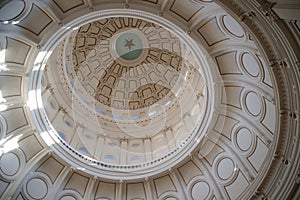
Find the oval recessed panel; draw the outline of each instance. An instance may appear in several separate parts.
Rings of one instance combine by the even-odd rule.
[[[221,160],[218,165],[217,170],[218,175],[221,179],[226,180],[231,177],[234,171],[234,164],[232,160],[228,158],[225,158]]]
[[[203,200],[207,198],[209,194],[210,189],[209,185],[205,182],[202,181],[197,183],[192,187],[192,195],[193,199],[198,200]]]
[[[249,54],[250,53],[245,53],[244,55],[243,53],[242,60],[243,67],[244,67],[248,74],[254,77],[258,77],[260,72],[260,68],[259,64],[253,55]]]
[[[238,131],[236,141],[239,148],[243,151],[247,151],[251,146],[252,142],[252,138],[250,130],[246,128],[242,128]]]
[[[65,196],[60,199],[61,200],[77,200],[72,196]]]
[[[242,37],[244,36],[244,32],[242,28],[238,22],[233,18],[229,16],[228,17],[227,15],[223,17],[223,22],[226,29],[233,35],[237,37]]]
[[[35,199],[42,199],[47,195],[48,189],[47,185],[42,179],[38,178],[32,178],[27,184],[27,192],[29,196]]]
[[[21,14],[25,6],[25,3],[22,1],[8,1],[0,10],[0,20],[2,21],[6,21],[14,19],[16,17]]]
[[[261,102],[259,96],[254,92],[249,92],[246,96],[246,101],[245,99],[246,106],[250,114],[252,114],[254,116],[258,116],[260,114],[261,110]]]
[[[13,153],[9,153],[11,152],[4,154],[0,159],[0,168],[3,173],[8,176],[12,176],[16,174],[19,170],[20,162],[18,157]]]

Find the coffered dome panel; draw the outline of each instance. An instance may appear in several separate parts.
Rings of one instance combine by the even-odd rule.
[[[113,108],[134,110],[149,107],[167,95],[175,86],[180,74],[184,74],[187,69],[188,62],[184,56],[187,52],[184,45],[179,38],[164,28],[148,21],[134,18],[110,18],[85,25],[73,34],[74,39],[69,39],[69,48],[74,50],[67,50],[66,57],[72,57],[73,62],[67,62],[70,79],[74,82],[76,78],[88,93],[98,101],[103,104]],[[74,70],[69,68],[74,65]]]

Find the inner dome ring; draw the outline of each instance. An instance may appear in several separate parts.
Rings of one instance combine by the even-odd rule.
[[[200,127],[194,127],[197,129],[193,132],[197,132],[197,134],[195,133],[191,136],[189,140],[187,138],[187,143],[190,144],[184,146],[185,151],[181,151],[180,153],[170,157],[173,162],[180,156],[188,154],[188,149],[194,149],[192,148],[188,148],[188,146],[193,146],[198,145],[194,142],[190,142],[193,141],[198,141],[202,136],[201,132],[202,133],[207,127],[207,120],[209,120],[209,115],[210,117],[212,103],[206,102],[208,105],[205,107],[206,111]],[[62,146],[65,146],[64,141],[61,140],[61,138],[53,137],[57,134],[52,134],[56,132],[53,126],[48,122],[49,123],[45,123],[45,127],[44,128],[42,124],[41,126],[41,130],[45,131],[45,130],[49,133],[50,133],[51,138],[59,145],[55,147],[56,149],[54,150],[62,151],[62,149],[66,150],[70,152],[69,153],[73,154],[73,151],[71,147],[71,150]],[[77,156],[77,153],[74,153],[75,158],[76,157],[80,160],[84,160],[86,169],[92,169],[90,173],[93,173],[95,167],[94,163],[98,163],[96,161],[87,157],[83,155]],[[47,121],[47,115],[44,110],[43,107],[41,96],[41,94],[37,94],[37,102],[39,109],[40,107],[39,111],[42,115],[42,119],[35,115],[37,118],[37,120]],[[35,70],[31,77],[31,83],[34,83],[34,79],[39,81],[37,81],[38,87],[41,87],[40,83],[42,74],[37,74]],[[207,87],[211,87],[212,84],[209,84],[211,79],[209,74],[210,73],[205,71],[205,72],[201,74],[203,75],[205,80],[207,82]],[[49,45],[50,49],[55,47],[58,41],[59,41],[58,37],[53,37],[54,40],[50,40]],[[167,159],[163,159],[159,158],[159,161],[152,162],[151,160],[150,164],[152,168],[154,164],[155,165],[165,163]],[[100,169],[106,169],[111,167],[115,165],[106,164],[102,165],[102,164],[98,166],[95,168]],[[42,62],[40,62],[37,58],[36,63],[38,63],[38,62],[46,64],[48,56],[51,56],[47,53],[46,56],[42,58]],[[131,171],[134,168],[139,168],[141,165],[139,164],[140,165],[126,168],[125,166],[122,170],[127,170]],[[191,48],[197,48],[199,53],[200,51],[198,46],[192,44],[194,43],[190,41],[187,43],[193,47]],[[138,170],[142,170],[139,172],[141,173],[145,171],[142,169],[149,168],[145,165],[142,165],[142,167]],[[203,59],[203,54],[200,60],[205,63],[207,62]],[[71,24],[68,26],[73,27],[78,27],[80,26],[72,25]],[[199,71],[200,71],[204,70],[200,67],[204,65],[198,65],[200,66]],[[39,69],[41,73],[43,69],[43,64],[42,67]],[[124,10],[118,10],[119,13],[124,12]],[[42,50],[48,51],[46,49],[48,45],[45,45],[45,49]],[[190,39],[184,37],[183,39],[185,40],[189,40]],[[212,88],[208,88],[209,91],[213,91]],[[158,167],[161,170],[165,170],[164,168]],[[151,14],[145,14],[145,16],[149,16]],[[174,30],[178,30],[179,31],[181,29],[172,29]],[[34,87],[35,83],[30,86]],[[62,148],[57,148],[59,146],[64,147]],[[199,63],[199,58],[197,58],[197,59]],[[192,136],[193,140],[190,140]],[[131,16],[129,17],[135,17],[133,16],[129,15]],[[131,176],[137,176],[135,175],[137,174],[133,175]],[[37,79],[34,78],[40,77]],[[77,24],[79,23],[81,22],[77,22]],[[57,42],[53,42],[56,40]],[[197,55],[195,56],[199,56],[201,55]],[[110,13],[111,11],[107,12]],[[126,14],[123,15],[127,16]],[[179,148],[183,148],[183,145],[182,147]],[[92,21],[96,19],[91,20]],[[107,173],[110,174],[110,172]],[[103,15],[103,10],[102,13]],[[120,16],[119,14],[118,17]],[[97,20],[99,19],[98,17]],[[172,24],[171,27],[173,26]],[[73,162],[75,161],[70,161]],[[90,164],[92,163],[93,165]]]

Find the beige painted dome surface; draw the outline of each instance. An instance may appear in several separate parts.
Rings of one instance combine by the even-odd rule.
[[[186,60],[182,57],[183,45],[178,37],[173,35],[171,32],[155,24],[140,19],[130,18],[110,18],[85,25],[78,30],[69,45],[73,47],[72,54],[72,62],[76,76],[87,92],[101,103],[114,108],[123,109],[139,109],[152,105],[167,95],[174,86],[177,81],[179,73]]]

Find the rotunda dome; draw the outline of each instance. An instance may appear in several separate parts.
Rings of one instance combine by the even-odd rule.
[[[46,1],[23,0],[0,1],[0,199],[50,199],[61,200],[72,199],[163,200],[208,199],[212,200],[231,199],[299,199],[299,167],[300,163],[299,110],[299,24],[295,21],[280,19],[274,12],[286,16],[285,8],[291,8],[290,4],[283,6],[283,1],[277,4],[262,0],[113,0],[58,0]]]
[[[138,177],[146,176],[150,173],[158,173],[161,166],[173,166],[185,157],[181,154],[189,154],[197,145],[196,141],[200,139],[207,128],[206,123],[211,111],[211,104],[207,103],[207,94],[212,92],[212,87],[206,85],[210,80],[207,64],[201,60],[202,53],[198,51],[187,41],[181,39],[177,33],[169,29],[163,23],[135,17],[122,17],[106,16],[105,18],[85,24],[66,34],[54,49],[49,59],[42,81],[47,85],[51,84],[53,93],[51,96],[43,95],[43,101],[47,102],[49,97],[59,107],[64,109],[64,113],[68,116],[66,120],[54,120],[58,117],[52,105],[46,111],[48,118],[53,119],[49,128],[57,132],[60,140],[65,147],[77,150],[74,156],[81,155],[88,159],[87,165],[111,168],[121,171],[125,171],[140,168],[134,172]],[[72,142],[76,137],[79,139],[76,143]],[[65,123],[70,128],[63,128]],[[98,145],[94,141],[102,141]]]

